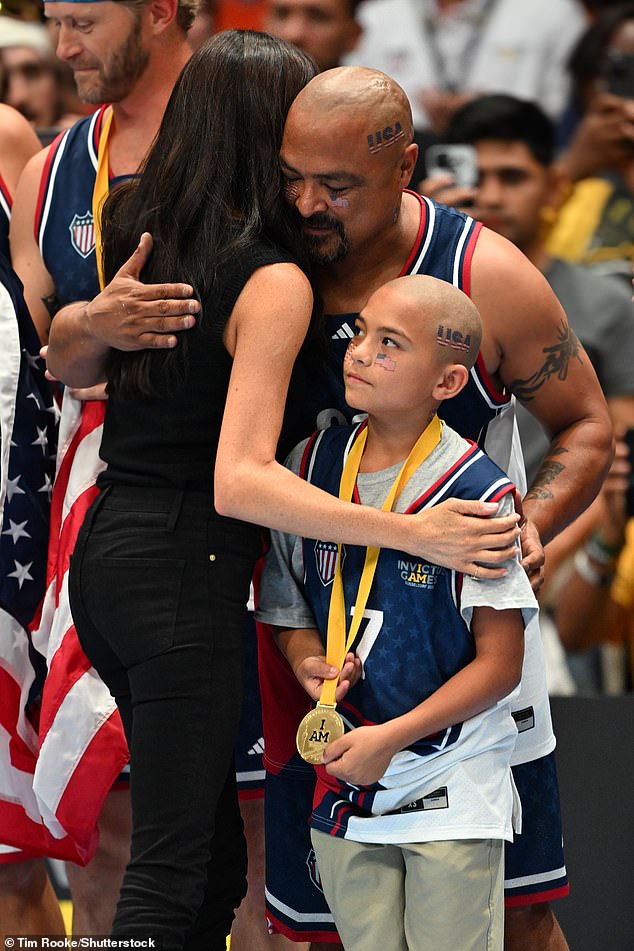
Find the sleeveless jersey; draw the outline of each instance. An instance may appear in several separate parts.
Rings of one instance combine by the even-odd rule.
[[[436,838],[512,838],[511,819],[513,800],[510,760],[517,734],[508,698],[476,716],[416,742],[395,755],[381,781],[370,787],[355,787],[330,776],[319,766],[312,825],[321,831],[359,841],[382,842],[423,841]],[[437,565],[415,565],[410,554],[382,548],[364,615],[369,620],[354,650],[363,659],[364,675],[337,707],[350,730],[362,725],[384,723],[413,709],[475,658],[475,640],[461,612],[462,575]],[[417,497],[406,513],[416,513],[449,497],[497,501],[514,489],[508,478],[475,444],[457,438],[449,466],[444,472],[434,472],[432,485],[416,487]],[[335,427],[315,435],[306,448],[301,473],[305,479],[337,496],[344,460],[364,425],[355,428]],[[333,573],[332,544],[307,539],[303,540],[304,591],[325,642]],[[366,548],[346,545],[342,552],[346,609],[351,612],[357,594]]]
[[[499,391],[492,382],[480,354],[470,373],[468,383],[456,397],[441,404],[438,415],[464,437],[476,441],[516,485],[521,496],[526,493],[526,477],[516,421],[513,394]],[[425,196],[415,195],[421,206],[421,219],[414,247],[399,276],[420,273],[430,275],[453,284],[469,295],[471,288],[471,261],[482,225],[458,210],[440,205]],[[514,711],[518,723],[519,735],[513,762],[519,763],[538,758],[552,751],[555,745],[546,685],[545,665],[538,621],[536,616],[527,625],[521,695]],[[354,328],[355,314],[326,315],[327,329],[331,342],[329,363],[323,378],[312,381],[308,403],[310,418],[305,421],[304,438],[309,430],[353,421],[354,413],[346,404],[342,370],[345,353]]]
[[[46,267],[54,282],[57,296],[60,306],[79,300],[90,300],[99,293],[99,287],[95,251],[95,239],[92,209],[93,192],[96,178],[99,141],[103,125],[105,106],[91,116],[80,120],[68,130],[59,135],[50,146],[40,183],[35,220],[35,237]]]
[[[0,253],[8,260],[10,259],[9,240],[9,228],[12,204],[12,200],[8,188],[0,174]]]

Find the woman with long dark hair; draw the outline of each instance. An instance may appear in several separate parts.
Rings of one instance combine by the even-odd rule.
[[[100,495],[87,517],[76,546],[70,585],[73,615],[83,648],[117,700],[130,750],[133,823],[131,858],[125,875],[112,934],[151,936],[167,948],[224,948],[234,911],[246,891],[246,855],[237,801],[232,755],[241,704],[245,611],[254,563],[262,549],[261,529],[213,512],[214,465],[238,337],[260,334],[274,307],[280,334],[289,335],[288,355],[271,367],[255,367],[249,372],[273,377],[278,394],[262,393],[270,405],[274,445],[283,411],[287,378],[311,317],[312,294],[306,278],[295,262],[300,242],[280,197],[279,149],[286,113],[295,95],[316,72],[311,60],[298,50],[265,34],[232,32],[217,35],[192,58],[176,84],[160,130],[140,175],[113,192],[103,210],[104,274],[107,282],[148,230],[154,237],[153,251],[144,278],[189,280],[202,304],[196,327],[181,336],[174,351],[108,352],[105,364],[109,393],[101,454],[107,465],[99,480]]]

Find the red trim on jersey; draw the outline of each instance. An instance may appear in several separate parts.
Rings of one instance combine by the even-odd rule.
[[[427,207],[421,196],[409,189],[405,189],[404,193],[413,195],[419,202],[421,209],[421,215],[418,230],[414,244],[406,262],[400,272],[398,276],[407,276],[408,270],[419,253],[421,241],[427,225]]]
[[[4,197],[7,203],[10,211],[13,203],[12,197],[9,191],[8,187],[0,174],[0,191]]]
[[[481,350],[478,355],[474,369],[492,401],[501,405],[509,402],[510,398],[509,394],[505,390],[499,391],[493,383],[484,363]]]
[[[319,435],[320,431],[316,430],[309,439],[304,450],[301,461],[299,471],[299,475],[302,479],[306,479],[306,473],[308,466],[309,459],[312,453],[315,442]]]
[[[497,502],[501,499],[506,495],[510,493],[515,493],[516,488],[513,483],[508,483],[500,488],[495,494],[485,500],[485,501],[490,502]]]
[[[462,289],[467,296],[471,297],[471,265],[473,256],[478,238],[483,226],[481,222],[475,222],[475,225],[470,235],[465,249],[461,266],[461,277]]]
[[[268,920],[271,934],[281,934],[293,941],[298,942],[317,942],[330,943],[340,945],[340,939],[337,932],[301,930],[297,931],[287,926],[272,914],[267,904],[266,912],[266,916]]]
[[[412,502],[406,510],[404,514],[411,514],[448,479],[448,477],[470,457],[481,451],[475,442],[467,440],[470,444],[469,448],[464,452],[462,456],[427,489],[422,495]]]
[[[559,898],[566,897],[569,893],[570,887],[567,882],[565,885],[548,890],[516,896],[511,896],[505,897],[504,901],[505,907],[517,907],[546,902]]]
[[[238,798],[239,802],[259,800],[257,799],[263,800],[264,796],[263,780],[254,780],[254,782],[259,782],[261,785],[255,788],[246,788],[248,789],[240,788],[238,790]]]
[[[93,127],[93,146],[97,154],[98,152],[99,142],[103,123],[103,119],[105,112],[108,107],[108,103],[100,107],[98,116]]]
[[[58,135],[53,141],[49,147],[47,155],[41,176],[34,218],[34,236],[39,247],[39,234],[41,223],[42,211],[50,180],[51,167],[55,156],[63,139],[68,133],[69,130],[65,130]]]

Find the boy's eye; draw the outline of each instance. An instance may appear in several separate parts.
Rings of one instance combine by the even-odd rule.
[[[398,343],[390,337],[387,336],[382,338],[382,344],[387,347],[391,347],[398,348]]]

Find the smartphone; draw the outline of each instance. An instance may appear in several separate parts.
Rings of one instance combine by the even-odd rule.
[[[612,52],[607,54],[601,73],[606,85],[607,91],[622,98],[634,99],[634,54],[617,52]]]
[[[626,512],[629,518],[634,516],[634,428],[628,428],[625,433],[623,438],[628,447],[629,460],[631,468],[628,480],[628,487],[626,493]]]
[[[430,177],[440,174],[450,174],[453,178],[455,186],[476,187],[478,180],[477,153],[474,147],[467,144],[439,144],[429,146],[425,153],[426,175]]]

